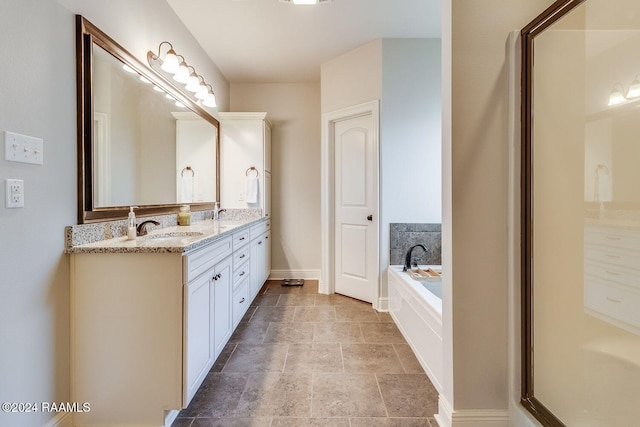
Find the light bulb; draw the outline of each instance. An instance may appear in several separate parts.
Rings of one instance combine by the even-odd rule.
[[[211,91],[210,90],[208,94],[206,97],[203,101],[203,105],[205,105],[207,107],[215,108],[217,105],[214,93]]]
[[[609,99],[608,106],[612,106],[620,104],[626,101],[626,99],[623,94],[621,90],[614,88],[614,89],[611,93]]]
[[[123,64],[122,67],[124,70],[130,73],[136,73],[136,71],[132,68],[126,64]]]
[[[208,95],[209,92],[207,87],[203,82],[198,88],[197,92],[195,93],[195,97],[198,99],[204,100]]]
[[[198,90],[200,85],[200,81],[196,74],[192,73],[189,77],[186,83],[185,89],[189,91],[194,93]]]
[[[189,77],[189,70],[187,67],[186,63],[183,61],[179,66],[173,77],[174,80],[180,83],[186,83]]]
[[[174,73],[177,71],[180,64],[177,55],[176,57],[176,52],[171,48],[167,53],[161,65],[161,69],[168,73]]]
[[[627,93],[627,98],[635,98],[640,97],[640,81],[637,76],[631,84]]]

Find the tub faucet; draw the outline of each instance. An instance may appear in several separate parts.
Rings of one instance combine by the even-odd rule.
[[[415,248],[418,247],[422,248],[424,251],[428,253],[428,252],[427,248],[423,245],[422,244],[418,244],[411,247],[410,247],[406,254],[405,258],[405,262],[403,270],[404,271],[410,270],[412,266],[412,253]]]
[[[148,232],[147,227],[148,224],[152,224],[156,226],[158,226],[161,224],[157,221],[153,220],[148,220],[141,222],[137,227],[137,236],[142,236],[147,235]]]

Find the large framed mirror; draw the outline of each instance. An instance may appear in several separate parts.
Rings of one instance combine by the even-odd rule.
[[[79,14],[76,18],[77,34],[76,39],[78,104],[78,222],[83,223],[126,218],[130,206],[137,206],[137,215],[167,214],[177,212],[181,204],[190,204],[193,211],[212,209],[215,202],[220,200],[220,175],[219,122],[197,103],[182,92],[167,79],[144,65],[121,46]]]
[[[562,0],[556,2],[522,30],[522,291],[522,386],[521,403],[545,426],[575,426],[608,427],[637,425],[640,418],[640,244],[640,57],[640,3],[636,0]]]

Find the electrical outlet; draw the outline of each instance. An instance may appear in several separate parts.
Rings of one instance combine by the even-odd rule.
[[[7,208],[20,208],[24,207],[24,181],[16,179],[6,179],[5,192],[5,199]]]

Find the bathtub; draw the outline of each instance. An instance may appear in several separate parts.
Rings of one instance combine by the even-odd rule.
[[[415,354],[418,360],[438,392],[442,394],[443,374],[442,314],[442,293],[441,282],[420,282],[412,279],[402,271],[403,266],[390,266],[387,271],[388,279],[389,311],[394,321]],[[430,268],[439,270],[441,266],[421,266],[421,268]]]

